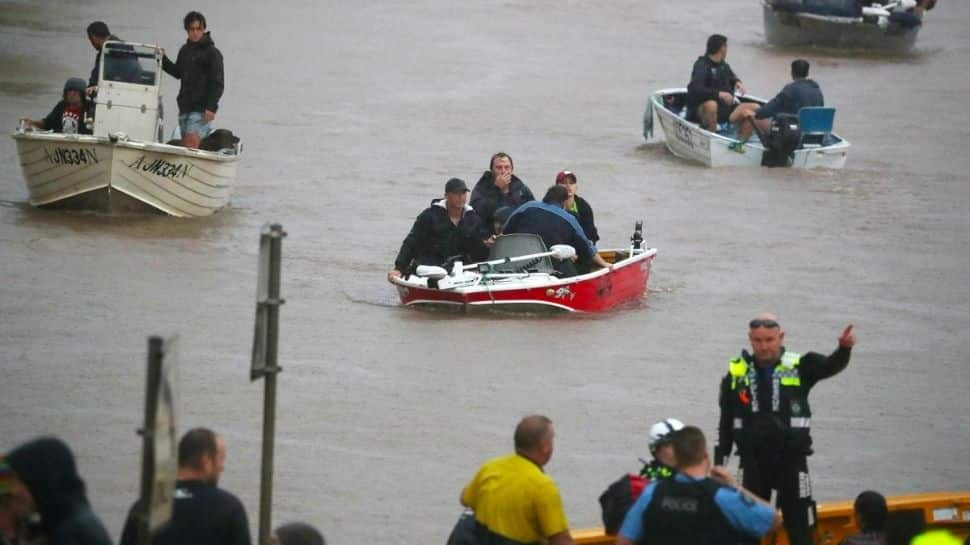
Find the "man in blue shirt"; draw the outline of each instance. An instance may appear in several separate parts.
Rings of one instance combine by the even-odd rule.
[[[755,124],[761,132],[769,130],[773,117],[781,113],[797,115],[799,110],[804,107],[817,107],[824,106],[824,99],[823,94],[818,83],[808,77],[810,66],[806,60],[797,59],[791,63],[791,74],[793,81],[785,86],[775,97],[765,104],[753,110],[746,110],[741,115],[746,120],[736,120],[740,125],[738,131],[738,139],[744,141],[750,136]]]
[[[673,478],[654,482],[647,487],[627,514],[616,540],[616,545],[679,545],[716,544],[733,545],[745,538],[759,538],[781,526],[781,515],[769,505],[749,492],[738,487],[725,468],[712,467],[704,435],[697,427],[687,426],[674,433],[672,439],[678,472]]]
[[[549,188],[542,202],[530,201],[519,206],[510,216],[503,229],[503,233],[528,233],[540,235],[547,247],[559,244],[571,245],[576,249],[580,271],[588,270],[590,262],[604,268],[612,266],[598,254],[594,245],[586,236],[577,219],[563,208],[569,197],[569,193],[563,186],[557,185]],[[577,267],[567,260],[557,264],[557,269],[566,276],[574,276],[577,272]]]

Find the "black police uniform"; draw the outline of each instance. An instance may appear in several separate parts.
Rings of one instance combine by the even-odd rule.
[[[811,545],[816,519],[815,508],[807,466],[807,456],[812,454],[810,430],[811,411],[808,401],[809,390],[820,380],[830,377],[846,369],[852,349],[840,347],[828,357],[812,352],[801,355],[783,350],[781,359],[772,366],[760,369],[746,350],[730,362],[728,372],[722,381],[720,392],[720,415],[717,445],[715,449],[715,464],[721,466],[735,444],[739,455],[742,486],[768,501],[773,489],[778,491],[777,504],[782,511],[786,530],[793,545]]]

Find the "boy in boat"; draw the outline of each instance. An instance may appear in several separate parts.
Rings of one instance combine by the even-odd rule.
[[[773,117],[781,113],[797,115],[799,110],[804,107],[819,107],[824,106],[824,98],[818,83],[808,77],[810,66],[807,60],[797,59],[791,63],[791,76],[793,81],[785,86],[775,97],[762,106],[751,109],[746,109],[739,115],[748,122],[742,122],[738,131],[738,139],[744,142],[749,138],[755,126],[762,132],[769,130]]]
[[[396,259],[394,267],[388,274],[389,279],[405,276],[418,265],[441,265],[451,257],[460,256],[465,262],[482,261],[488,256],[484,241],[487,235],[487,229],[475,211],[467,203],[467,194],[469,190],[463,179],[453,178],[446,183],[444,198],[433,200],[430,206],[419,215],[402,244]]]
[[[735,105],[734,93],[745,94],[745,89],[743,84],[726,61],[727,49],[727,37],[715,33],[708,38],[705,55],[698,57],[693,66],[690,83],[687,88],[687,120],[699,124],[708,131],[717,132],[718,123],[725,123],[739,110],[756,107],[747,103]]]
[[[84,125],[84,115],[86,107],[84,94],[85,90],[85,81],[80,78],[69,78],[63,88],[62,100],[58,102],[50,113],[43,120],[33,120],[27,117],[21,118],[21,122],[34,128],[67,134],[92,134],[91,130]]]
[[[223,56],[215,46],[207,29],[205,17],[200,12],[192,11],[186,15],[183,22],[187,37],[187,41],[180,50],[174,63],[167,56],[163,57],[163,70],[175,78],[181,80],[181,87],[177,99],[179,113],[178,117],[183,146],[197,150],[201,139],[206,137],[211,130],[210,123],[215,119],[219,101],[224,91]]]
[[[558,173],[556,177],[556,185],[559,185],[567,189],[569,197],[564,206],[565,210],[574,216],[579,223],[588,239],[595,244],[598,242],[599,238],[594,219],[594,215],[591,207],[587,201],[578,195],[578,181],[574,173],[567,170],[563,170]]]

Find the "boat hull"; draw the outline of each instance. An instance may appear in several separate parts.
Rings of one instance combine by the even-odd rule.
[[[840,17],[780,11],[763,2],[764,26],[766,41],[772,45],[785,46],[811,45],[830,48],[867,49],[901,53],[912,49],[919,33],[919,26],[909,29],[891,25],[885,30],[872,23],[865,22],[860,18]]]
[[[604,312],[628,302],[639,300],[645,292],[653,258],[657,254],[654,248],[617,261],[612,269],[602,269],[583,275],[561,279],[547,274],[534,274],[493,282],[484,282],[473,286],[450,289],[429,288],[413,276],[406,279],[392,279],[402,303],[408,306],[442,307],[466,310],[473,308],[488,308],[519,312],[530,312],[546,310],[572,312]],[[605,250],[600,255],[624,251],[618,250]]]
[[[192,150],[176,146],[91,136],[33,132],[19,132],[13,135],[16,145],[31,204],[35,206],[77,208],[109,213],[139,212],[154,210],[178,217],[197,217],[210,215],[226,205],[231,195],[235,180],[239,155]]]
[[[970,490],[959,492],[938,492],[887,497],[890,516],[914,516],[923,520],[928,529],[946,529],[963,540],[970,534]],[[818,537],[815,542],[824,545],[834,545],[840,543],[843,538],[858,532],[851,501],[820,503],[817,508],[818,524]],[[572,535],[577,545],[613,545],[616,536],[606,535],[602,528],[573,530]],[[766,544],[785,545],[789,542],[783,530],[776,536],[769,535],[761,541]]]
[[[730,148],[738,140],[713,133],[685,120],[664,105],[664,97],[673,94],[686,93],[686,89],[669,89],[656,92],[650,98],[650,104],[664,134],[664,142],[669,151],[678,157],[710,167],[739,166],[760,166],[765,149],[760,143],[748,142],[742,148],[742,153]],[[850,146],[849,142],[838,137],[838,142],[828,146],[795,149],[792,168],[819,168],[840,169],[844,167]]]

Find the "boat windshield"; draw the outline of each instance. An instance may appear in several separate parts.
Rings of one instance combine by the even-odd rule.
[[[107,43],[103,51],[103,80],[142,85],[155,86],[158,74],[158,63],[154,48],[141,45],[118,43]]]

